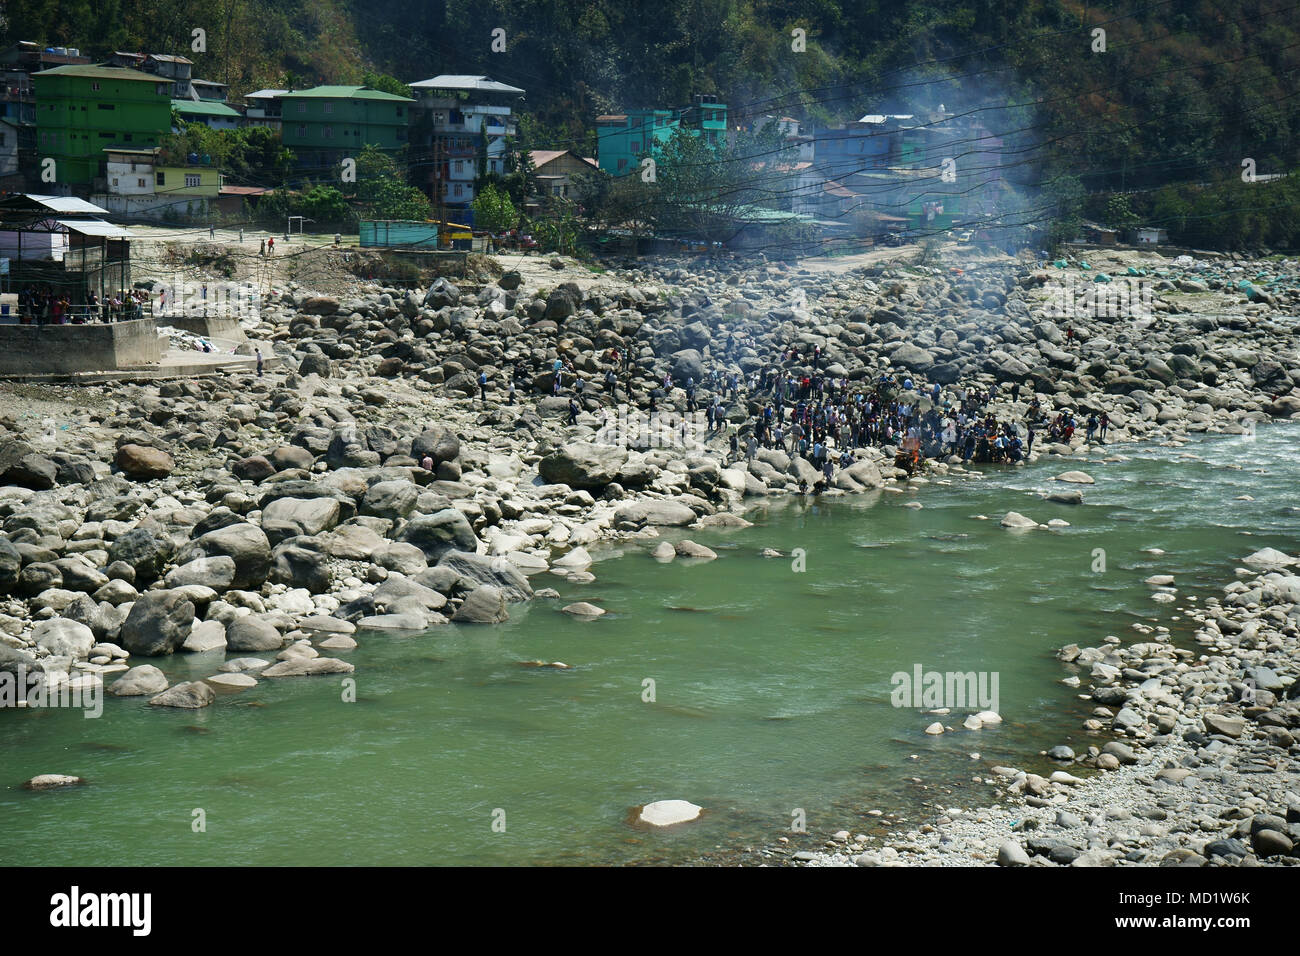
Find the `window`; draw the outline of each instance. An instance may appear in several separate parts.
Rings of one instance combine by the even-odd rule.
[[[306,113],[306,103],[303,101],[298,101],[296,105],[298,113]]]
[[[143,178],[138,178],[137,183],[139,188],[146,188],[146,180]]]
[[[100,82],[91,82],[91,90],[96,92],[100,91],[101,87]]]
[[[323,112],[327,114],[332,114],[334,111],[334,103],[331,101],[325,101],[323,105]]]
[[[627,159],[618,159],[618,171],[622,172],[626,169],[627,163]]]
[[[403,109],[400,105],[396,109],[396,115],[399,119],[403,116]]]
[[[113,178],[112,181],[112,185],[115,187],[119,185],[119,181],[118,178]]]
[[[101,103],[97,105],[97,109],[102,110],[115,110],[115,104],[107,104]]]
[[[323,132],[324,138],[333,138],[334,131],[332,126],[325,126]]]
[[[641,150],[641,141],[634,141],[632,144],[632,151],[635,153],[639,153]]]
[[[199,174],[185,174],[185,186],[188,188],[195,188],[201,186],[201,178]]]
[[[155,182],[157,186],[161,186],[165,185],[165,173],[161,171],[157,171],[155,175]]]
[[[458,160],[454,162],[454,167],[453,171],[456,173],[463,173],[463,161]]]
[[[307,127],[304,125],[299,125],[297,128],[297,135],[301,137],[305,137],[307,132]]]

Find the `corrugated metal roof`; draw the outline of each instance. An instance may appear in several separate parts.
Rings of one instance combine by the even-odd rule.
[[[246,94],[245,99],[258,98],[272,98],[284,95],[290,91],[282,89],[264,89],[252,93]]]
[[[172,106],[177,112],[233,118],[239,118],[241,114],[225,104],[207,101],[176,100],[172,99]]]
[[[410,83],[411,88],[426,89],[446,89],[469,90],[480,92],[511,93],[523,95],[525,90],[492,80],[485,76],[443,74],[429,79]]]
[[[92,65],[66,65],[43,70],[33,74],[33,78],[53,76],[71,76],[95,79],[106,79],[136,81],[146,81],[152,83],[170,83],[167,79],[124,67],[112,67]]]
[[[79,234],[111,238],[132,238],[132,234],[118,225],[98,220],[58,220],[59,224],[65,227],[71,232],[75,232]]]
[[[289,92],[281,94],[282,98],[310,97],[314,98],[359,99],[386,100],[400,102],[415,102],[412,98],[399,96],[364,87],[350,86],[325,85],[305,90]]]
[[[27,198],[54,212],[65,213],[90,213],[104,215],[109,215],[108,210],[89,202],[75,197],[32,194],[25,194]]]

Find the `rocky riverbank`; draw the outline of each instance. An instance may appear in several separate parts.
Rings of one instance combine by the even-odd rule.
[[[1098,739],[1082,755],[1060,744],[1042,756],[1056,769],[1042,775],[1006,767],[991,768],[1002,802],[978,809],[951,808],[921,826],[880,845],[843,831],[833,835],[826,852],[799,851],[792,860],[814,866],[911,866],[1300,865],[1300,593],[1299,558],[1267,547],[1247,557],[1221,597],[1178,609],[1196,623],[1196,650],[1174,646],[1166,629],[1135,623],[1131,644],[1114,635],[1097,647],[1068,646],[1058,652],[1071,686],[1086,686],[1082,698],[1096,705],[1083,728]],[[1151,586],[1173,594],[1173,581],[1157,575]]]
[[[717,369],[747,377],[737,397],[725,396],[726,420],[749,430],[764,401],[750,379],[792,346],[802,355],[820,348],[819,371],[852,382],[869,382],[891,368],[916,382],[994,391],[990,409],[1004,420],[1021,420],[1035,394],[1047,414],[1088,402],[1111,416],[1110,441],[1179,441],[1199,432],[1242,432],[1271,417],[1300,415],[1300,363],[1294,358],[1295,263],[1217,261],[1208,277],[1203,263],[1149,262],[1154,293],[1150,311],[1115,316],[1085,303],[1062,322],[1052,318],[1055,285],[1096,271],[1101,261],[1051,271],[1024,260],[950,266],[873,267],[845,274],[775,264],[672,263],[599,273],[556,260],[551,283],[535,270],[437,283],[425,290],[374,289],[347,299],[289,287],[246,324],[247,334],[283,361],[263,377],[245,373],[147,384],[5,391],[0,433],[0,669],[38,674],[48,685],[102,686],[159,706],[203,707],[269,678],[348,673],[346,657],[366,633],[506,620],[511,605],[555,597],[542,572],[590,580],[588,548],[605,539],[641,539],[664,558],[709,549],[682,541],[664,553],[657,529],[743,524],[746,500],[796,492],[812,466],[775,448],[733,463],[722,433],[610,436],[618,405],[686,415],[687,396],[681,385],[694,378],[701,407],[712,398],[706,375]],[[905,480],[890,448],[855,448],[827,494],[846,494]],[[205,655],[206,679],[170,687],[148,660],[174,653]],[[1062,470],[1099,451],[1080,435],[1034,452],[1061,457]],[[604,391],[605,356],[611,349],[631,353],[614,392]],[[577,393],[569,377],[555,394],[552,363],[568,359],[587,387]],[[939,475],[962,468],[958,461],[927,463]],[[784,365],[793,375],[812,371],[803,358]],[[1239,271],[1256,282],[1243,292],[1232,277]],[[521,369],[514,398],[506,392],[512,369]]]

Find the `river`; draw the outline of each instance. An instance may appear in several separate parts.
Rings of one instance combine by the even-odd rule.
[[[816,847],[835,829],[881,835],[943,807],[979,805],[993,798],[990,785],[974,781],[996,763],[1050,770],[1040,751],[1062,742],[1081,752],[1096,739],[1079,728],[1091,708],[1068,686],[1053,652],[1065,643],[1097,644],[1109,633],[1133,641],[1133,622],[1167,626],[1182,646],[1195,647],[1177,607],[1218,593],[1241,557],[1264,546],[1300,550],[1298,425],[1261,427],[1256,438],[1210,436],[1178,448],[1125,445],[1106,450],[1128,460],[1063,464],[1059,459],[852,499],[773,502],[750,511],[751,529],[689,533],[719,553],[717,562],[659,564],[642,543],[597,555],[594,584],[575,585],[546,573],[533,584],[558,588],[563,601],[536,600],[502,626],[446,626],[419,636],[358,633],[354,703],[338,677],[268,680],[199,712],[149,708],[143,699],[106,699],[100,720],[59,709],[1,712],[0,863],[77,865],[373,865],[734,862],[786,835],[794,846]],[[941,719],[958,730],[934,738],[922,732],[936,716],[890,703],[892,674],[923,670],[997,673],[1001,725],[977,731],[959,729],[968,707]],[[636,805],[676,797],[706,808],[694,824],[656,833],[629,822]],[[1081,506],[1046,503],[1054,475],[1076,466],[1096,477]],[[156,661],[174,681],[208,676],[223,659],[220,653]],[[40,773],[79,774],[88,786],[43,793],[20,790],[21,781]],[[997,525],[1009,509],[1070,527],[1017,533]],[[1175,574],[1179,601],[1158,605],[1144,577]],[[558,609],[581,599],[608,609],[599,621],[574,621]],[[567,662],[571,670],[521,666],[531,660]],[[791,832],[801,815],[808,833]]]

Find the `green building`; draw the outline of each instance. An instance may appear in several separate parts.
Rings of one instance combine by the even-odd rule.
[[[387,151],[394,151],[407,145],[410,110],[415,100],[359,86],[320,86],[307,90],[286,92],[279,95],[284,145],[296,155],[300,166],[324,169],[350,157],[355,158],[364,146],[371,145]]]
[[[655,154],[679,128],[688,130],[711,145],[725,144],[727,124],[727,106],[704,96],[697,96],[692,106],[683,110],[661,109],[643,109],[597,117],[598,162],[601,169],[615,176],[627,174],[638,169],[641,157]]]
[[[64,65],[32,74],[36,98],[37,162],[54,159],[54,182],[71,185],[89,185],[101,172],[106,146],[145,148],[155,146],[171,128],[171,81],[132,69],[87,65]]]

